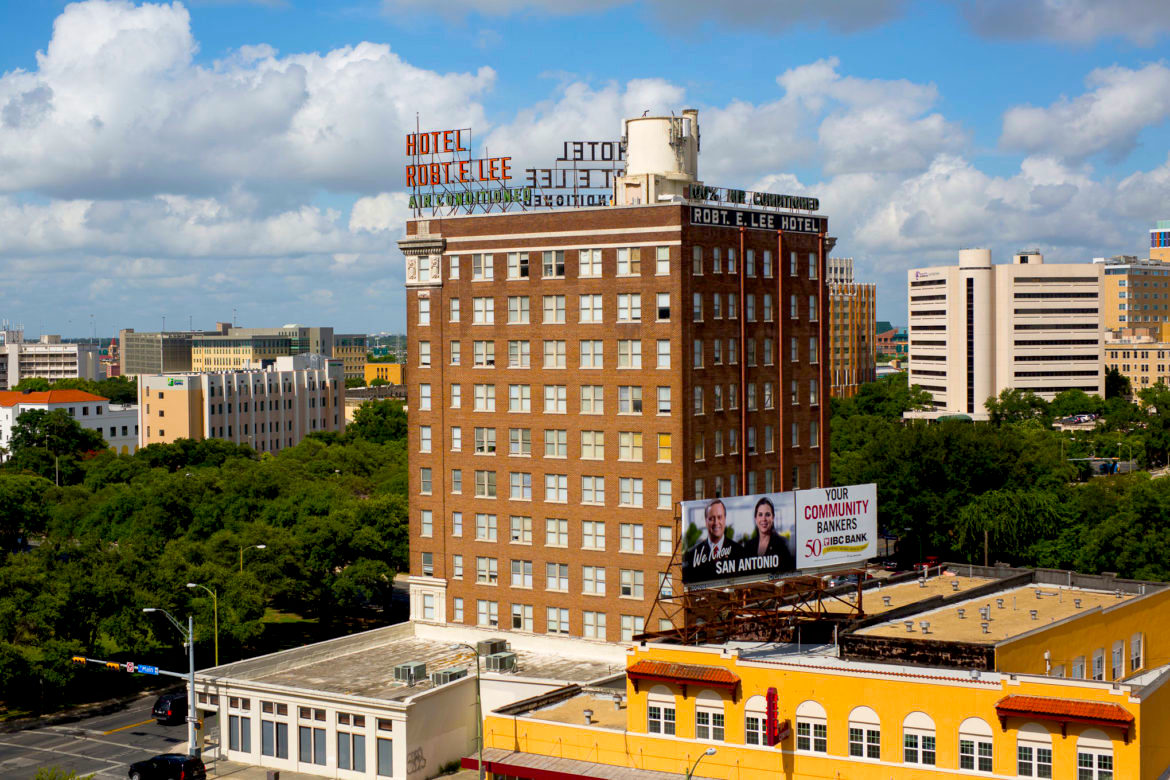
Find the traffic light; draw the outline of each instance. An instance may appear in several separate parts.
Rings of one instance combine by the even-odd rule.
[[[84,656],[73,656],[71,660],[73,663],[82,665],[86,664],[87,660]]]
[[[116,671],[122,671],[122,665],[116,662],[106,662],[105,667],[109,669]]]

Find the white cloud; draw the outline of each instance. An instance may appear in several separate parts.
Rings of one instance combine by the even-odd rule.
[[[1122,37],[1144,46],[1152,45],[1158,37],[1170,31],[1170,5],[1162,0],[1025,0],[954,0],[977,33],[983,36],[1017,40],[1038,38],[1077,43],[1089,43],[1105,37]]]
[[[1063,98],[1045,108],[1029,106],[1014,107],[1005,113],[1001,143],[1006,148],[1025,151],[1058,154],[1075,160],[1100,152],[1119,158],[1135,146],[1140,132],[1147,127],[1164,122],[1170,114],[1170,69],[1158,62],[1137,70],[1116,66],[1093,70],[1084,81],[1090,91],[1073,99]]]

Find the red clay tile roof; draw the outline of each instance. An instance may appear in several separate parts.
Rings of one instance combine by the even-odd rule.
[[[627,676],[636,679],[647,679],[682,683],[707,684],[719,687],[734,687],[739,681],[739,677],[723,667],[691,664],[684,664],[647,660],[641,660],[627,668]]]
[[[106,398],[82,391],[71,389],[64,389],[24,393],[19,391],[0,391],[0,406],[9,407],[19,404],[47,404],[70,403],[82,403],[106,401]]]
[[[1065,721],[1089,721],[1101,724],[1114,724],[1124,727],[1132,726],[1135,717],[1120,705],[1108,703],[1019,695],[1011,695],[999,701],[995,707],[1000,717],[1019,715]]]

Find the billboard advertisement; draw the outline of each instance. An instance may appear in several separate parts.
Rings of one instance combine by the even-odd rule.
[[[857,564],[876,555],[877,523],[876,484],[867,484],[681,502],[682,579],[685,585],[731,580],[772,579],[825,567]]]

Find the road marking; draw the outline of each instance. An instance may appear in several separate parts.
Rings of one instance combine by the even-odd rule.
[[[143,721],[102,732],[103,737],[109,735],[125,730],[145,725],[154,722],[153,718]]]
[[[89,760],[93,760],[102,761],[110,764],[119,765],[125,762],[120,760],[107,759],[95,756],[91,756],[67,751],[56,748],[50,749],[30,746],[12,742],[0,741],[0,746],[14,747],[23,750],[30,750],[39,752],[59,754]]]

